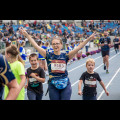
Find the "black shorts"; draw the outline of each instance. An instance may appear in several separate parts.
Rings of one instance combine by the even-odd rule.
[[[101,51],[102,57],[105,57],[107,54],[109,57],[109,50],[107,51]]]
[[[119,45],[117,44],[115,44],[114,47],[114,49],[119,49]]]

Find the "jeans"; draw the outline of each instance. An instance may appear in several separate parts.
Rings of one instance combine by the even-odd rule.
[[[68,84],[66,88],[60,90],[60,89],[55,88],[55,86],[49,83],[48,87],[49,91],[49,94],[50,100],[70,100],[72,92],[71,84],[69,80],[68,83]]]
[[[28,90],[27,91],[27,95],[29,100],[42,100],[42,98],[43,94],[38,94],[32,91]]]
[[[85,95],[82,96],[83,100],[97,100],[97,97],[95,96],[83,96]]]

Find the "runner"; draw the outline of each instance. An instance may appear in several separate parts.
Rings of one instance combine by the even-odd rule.
[[[27,57],[24,47],[25,45],[25,41],[22,41],[20,44],[19,50],[21,58],[25,61],[26,61],[26,57]]]
[[[68,53],[70,54],[67,54],[63,52],[61,52],[62,44],[62,43],[61,39],[57,38],[54,38],[52,41],[52,45],[54,52],[55,53],[47,52],[36,44],[36,43],[30,36],[23,28],[18,29],[20,30],[21,34],[28,38],[29,42],[33,45],[35,49],[37,49],[40,54],[45,58],[46,58],[48,66],[49,74],[49,78],[48,87],[50,100],[70,100],[72,91],[71,85],[70,81],[68,77],[68,73],[66,67],[68,60],[73,58],[76,53],[87,44],[90,40],[94,39],[95,35],[95,33],[94,33],[85,41],[73,50]]]
[[[29,56],[29,61],[31,65],[31,67],[27,69],[27,85],[24,87],[27,88],[27,95],[29,100],[42,100],[43,92],[43,87],[42,83],[46,82],[45,81],[45,74],[43,69],[37,65],[38,61],[38,57],[37,54],[33,53]]]
[[[98,45],[101,46],[101,51],[103,59],[104,66],[104,70],[106,70],[106,73],[109,73],[108,69],[109,67],[109,55],[111,43],[111,40],[109,36],[108,38],[108,33],[106,30],[104,33],[104,37],[100,38],[99,43]]]
[[[7,47],[5,53],[6,59],[9,61],[10,67],[12,71],[16,78],[21,90],[16,100],[24,100],[25,96],[25,92],[24,87],[26,79],[25,78],[25,72],[24,65],[19,60],[18,62],[19,57],[17,60],[17,56],[19,55],[19,51],[18,51],[16,46],[14,45],[10,45],[12,46]],[[4,90],[5,92],[5,96],[4,97],[6,98],[9,92],[9,90],[7,86],[6,85]]]
[[[119,40],[116,35],[114,39],[113,38],[114,48],[117,55],[117,52],[119,52]]]
[[[82,98],[83,96],[83,100],[97,100],[97,90],[96,92],[97,84],[97,80],[98,80],[100,84],[103,88],[104,89],[107,96],[109,96],[109,92],[106,90],[105,86],[98,73],[96,72],[94,72],[95,64],[95,63],[94,59],[89,58],[86,62],[86,65],[87,71],[82,74],[80,78],[80,80],[78,86],[78,95],[83,95]],[[82,83],[84,83],[83,93],[81,90]]]
[[[2,100],[3,90],[4,92],[3,88],[4,90],[4,85],[5,85],[9,88],[9,92],[7,96],[6,95],[6,100],[16,100],[17,97],[20,91],[20,88],[15,78],[15,77],[11,71],[10,67],[6,59],[5,60],[5,56],[4,58],[0,53],[0,100]]]

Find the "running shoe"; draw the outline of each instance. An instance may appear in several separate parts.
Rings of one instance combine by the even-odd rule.
[[[108,72],[110,71],[106,70],[106,74],[110,73]]]

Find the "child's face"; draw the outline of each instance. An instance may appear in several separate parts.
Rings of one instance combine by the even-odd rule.
[[[86,66],[88,72],[91,72],[89,73],[93,72],[94,68],[95,68],[95,64],[92,62],[88,62]]]
[[[30,60],[31,67],[36,68],[37,66],[38,61],[36,55],[35,57],[31,57]]]

